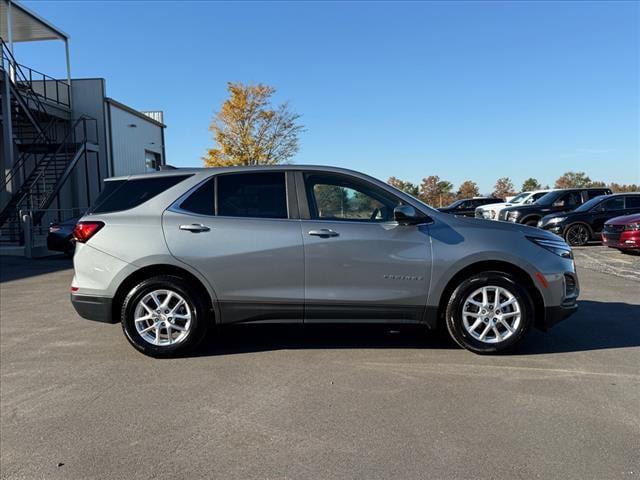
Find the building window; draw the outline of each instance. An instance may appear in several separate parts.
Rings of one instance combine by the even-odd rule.
[[[145,171],[154,171],[158,170],[161,165],[161,154],[147,150],[145,150]]]

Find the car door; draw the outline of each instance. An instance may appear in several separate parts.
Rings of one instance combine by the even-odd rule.
[[[603,230],[605,222],[610,219],[619,216],[625,215],[625,198],[622,196],[615,196],[612,198],[606,199],[593,208],[591,225],[594,233],[599,233]]]
[[[296,204],[286,195],[289,188],[285,171],[220,174],[207,180],[175,203],[163,216],[163,227],[168,247],[173,256],[201,272],[210,282],[217,296],[222,322],[227,323],[251,321],[285,320],[302,321],[304,294],[304,265],[302,240]]]
[[[429,286],[431,257],[428,225],[402,226],[393,221],[393,209],[402,202],[392,193],[366,180],[343,174],[300,172],[296,179],[302,219],[301,224],[305,255],[305,322],[346,321],[422,321]]]

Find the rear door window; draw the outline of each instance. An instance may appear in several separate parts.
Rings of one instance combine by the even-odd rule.
[[[183,201],[180,205],[180,209],[193,213],[201,215],[215,215],[215,178],[211,178],[200,186]]]
[[[217,176],[218,216],[283,219],[288,217],[285,172],[262,172],[258,173],[230,174]]]
[[[629,196],[627,197],[626,198],[626,207],[627,209],[636,208],[640,208],[640,196]]]
[[[105,188],[96,200],[93,207],[88,211],[93,214],[102,213],[106,213],[127,210],[138,206],[189,177],[190,175],[174,175],[164,176],[152,176],[136,179],[111,181],[105,182]]]

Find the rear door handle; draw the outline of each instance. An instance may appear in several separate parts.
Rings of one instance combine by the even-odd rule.
[[[210,228],[202,224],[187,224],[183,225],[180,225],[179,228],[180,230],[189,231],[193,233],[197,233],[210,231]]]
[[[330,229],[319,229],[317,230],[311,230],[307,233],[312,236],[317,236],[325,238],[332,237],[336,237],[340,234]]]

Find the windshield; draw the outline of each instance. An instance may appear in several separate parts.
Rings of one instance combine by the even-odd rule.
[[[536,202],[537,204],[542,205],[550,205],[554,203],[558,198],[558,197],[564,193],[564,192],[565,191],[561,190],[560,191],[556,191],[547,193],[541,196]]]
[[[608,197],[606,195],[602,195],[593,198],[584,203],[573,211],[578,212],[585,212],[596,206],[598,204],[606,197]]]
[[[526,197],[530,195],[530,192],[524,192],[522,193],[517,195],[513,198],[511,200],[509,203],[518,204],[516,203],[521,203]]]
[[[454,202],[446,207],[447,208],[453,208],[457,207],[462,204],[465,200],[458,200]]]
[[[539,192],[532,195],[523,203],[526,204],[531,204],[535,202],[539,199],[546,195],[546,194],[550,192]]]

